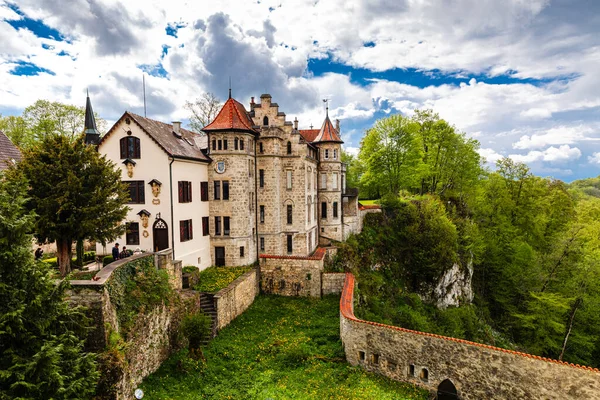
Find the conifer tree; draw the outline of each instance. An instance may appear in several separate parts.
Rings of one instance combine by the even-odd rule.
[[[38,215],[34,231],[39,242],[56,241],[59,268],[62,276],[70,272],[73,241],[82,238],[91,239],[105,243],[118,237],[125,230],[122,222],[126,215],[128,208],[125,204],[129,198],[128,189],[121,183],[119,171],[112,162],[99,154],[93,146],[85,145],[82,136],[73,139],[63,135],[52,134],[47,136],[39,143],[23,152],[23,158],[19,165],[29,183],[27,207]]]
[[[67,280],[57,285],[52,279],[46,263],[34,261],[31,249],[31,233],[35,216],[25,210],[27,183],[19,172],[13,170],[11,179],[0,178],[0,399],[59,399],[88,398],[93,394],[98,376],[94,356],[83,351],[85,333],[83,324],[86,320],[80,308],[68,304],[64,299]]]

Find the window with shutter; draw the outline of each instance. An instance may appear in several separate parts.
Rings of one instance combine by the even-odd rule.
[[[201,182],[201,187],[200,185],[201,193],[201,201],[205,202],[208,201],[209,201],[208,192],[208,183],[206,180],[205,182]]]
[[[128,136],[120,139],[120,151],[121,159],[129,158],[132,159],[140,159],[140,139],[136,137],[132,136]]]
[[[204,236],[208,236],[209,234],[209,217],[202,217],[202,235]]]
[[[145,204],[145,192],[144,181],[124,181],[124,183],[128,184],[129,188],[129,192],[131,200],[128,202],[131,204]]]

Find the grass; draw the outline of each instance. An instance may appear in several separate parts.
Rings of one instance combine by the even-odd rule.
[[[428,393],[414,386],[365,372],[346,363],[339,335],[339,296],[327,297],[322,300],[271,296],[259,296],[251,307],[218,335],[203,351],[207,362],[197,362],[188,358],[185,350],[173,356],[163,364],[159,370],[144,381],[141,386],[147,399],[320,399],[428,399]]]
[[[379,204],[379,200],[359,200],[359,202],[363,205],[377,205]]]
[[[70,281],[71,280],[90,280],[95,276],[98,271],[76,271],[68,275]],[[53,276],[54,279],[59,279],[61,278],[60,273],[55,273]]]
[[[214,293],[228,286],[232,282],[240,276],[253,268],[252,266],[245,266],[241,267],[210,267],[200,272],[199,277],[199,283],[194,289],[201,292],[205,292]]]

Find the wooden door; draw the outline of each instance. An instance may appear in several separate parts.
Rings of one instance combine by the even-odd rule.
[[[153,227],[153,231],[154,251],[157,252],[169,248],[169,242],[168,229],[167,225],[164,220],[160,219],[155,221]]]
[[[223,247],[215,247],[215,262],[216,266],[225,266],[225,248]]]

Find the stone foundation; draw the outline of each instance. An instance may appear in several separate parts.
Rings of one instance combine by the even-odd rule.
[[[312,256],[308,257],[279,256],[265,255],[260,255],[260,282],[262,293],[275,294],[286,296],[321,297],[321,275],[323,271],[323,267],[325,252],[324,248],[318,248]]]

